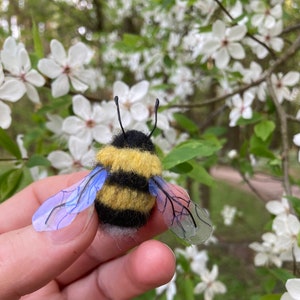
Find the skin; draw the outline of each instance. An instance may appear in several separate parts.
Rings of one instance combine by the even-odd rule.
[[[85,171],[69,175],[54,176],[34,183],[0,205],[0,299],[5,300],[21,299],[25,300],[46,299],[50,300],[71,299],[98,299],[130,299],[167,282],[171,279],[175,271],[175,258],[173,252],[164,244],[158,241],[148,239],[166,230],[161,214],[155,210],[146,226],[142,228],[132,237],[117,236],[113,237],[100,228],[95,210],[88,209],[78,215],[72,224],[58,231],[46,232],[36,232],[31,225],[31,219],[33,214],[43,201],[60,190],[77,182],[86,174]]]

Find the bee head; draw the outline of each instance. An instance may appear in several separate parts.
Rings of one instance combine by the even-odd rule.
[[[122,132],[114,137],[112,144],[114,146],[118,148],[134,148],[145,151],[153,152],[155,151],[155,147],[151,140],[151,137],[156,128],[157,122],[157,113],[159,105],[159,101],[157,98],[156,100],[154,112],[155,112],[155,122],[152,131],[147,135],[142,132],[137,130],[133,130],[125,131],[122,124],[119,105],[118,98],[116,95],[114,99],[117,107],[118,117],[119,122]]]

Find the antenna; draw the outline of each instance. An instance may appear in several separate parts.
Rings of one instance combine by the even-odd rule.
[[[115,96],[114,99],[116,106],[117,106],[118,120],[122,131],[125,139],[126,139],[126,133],[123,127],[121,119],[120,110],[119,104],[119,100],[118,96]]]
[[[156,128],[157,124],[157,119],[159,104],[159,99],[157,98],[155,103],[154,110],[155,119],[153,128],[149,135],[148,136],[149,140],[150,138],[154,132]]]

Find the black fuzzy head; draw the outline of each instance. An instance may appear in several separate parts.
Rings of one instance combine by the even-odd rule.
[[[123,127],[121,119],[120,112],[118,97],[116,95],[114,99],[114,100],[117,107],[118,118],[122,133],[121,133],[114,137],[113,141],[111,145],[117,148],[132,148],[144,151],[148,151],[154,153],[155,149],[154,145],[150,139],[152,135],[156,128],[157,122],[157,114],[159,105],[159,101],[157,98],[154,109],[155,115],[155,121],[154,126],[152,130],[149,135],[147,135],[140,131],[134,130],[125,131]]]
[[[125,132],[125,135],[123,132],[115,136],[112,143],[111,143],[114,147],[119,148],[131,148],[138,149],[144,151],[155,152],[155,147],[151,140],[149,136],[140,131],[134,130],[130,130]]]

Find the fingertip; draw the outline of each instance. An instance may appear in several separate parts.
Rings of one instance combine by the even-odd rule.
[[[143,243],[135,250],[135,254],[131,258],[132,262],[133,274],[136,274],[136,278],[138,285],[142,286],[146,289],[151,289],[164,284],[170,281],[175,273],[176,265],[176,260],[174,252],[165,244],[159,241],[155,240],[148,240]]]

